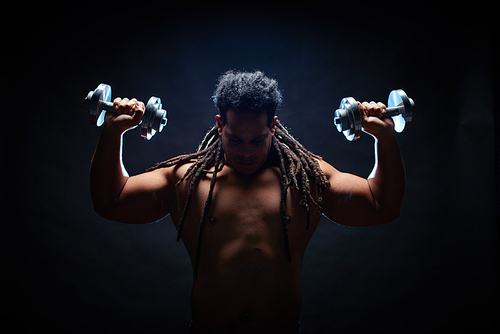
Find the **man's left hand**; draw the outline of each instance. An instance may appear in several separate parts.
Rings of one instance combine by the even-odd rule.
[[[394,130],[394,125],[393,121],[390,117],[382,119],[382,115],[386,112],[387,107],[384,103],[371,101],[372,102],[362,102],[364,103],[357,102],[361,114],[363,131],[376,137],[388,132],[388,131],[393,132]]]

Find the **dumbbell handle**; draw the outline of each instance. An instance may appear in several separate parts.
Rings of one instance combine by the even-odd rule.
[[[118,112],[114,109],[113,104],[112,102],[102,101],[100,103],[101,109],[103,109],[107,111],[108,112],[116,113]]]
[[[382,114],[382,117],[380,118],[387,118],[399,115],[400,114],[404,111],[404,106],[400,105],[402,106],[392,107],[386,108],[386,112]],[[334,124],[337,125],[341,124],[342,120],[341,121],[341,117],[335,117],[334,120]]]

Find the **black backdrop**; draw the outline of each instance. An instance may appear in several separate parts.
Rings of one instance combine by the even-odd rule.
[[[343,96],[385,101],[391,89],[402,88],[416,101],[418,112],[411,130],[398,136],[407,169],[408,187],[400,219],[385,225],[353,229],[323,220],[306,253],[302,272],[303,304],[301,320],[303,333],[400,332],[479,331],[498,327],[498,277],[495,184],[495,148],[494,111],[498,106],[498,35],[494,35],[493,7],[479,2],[470,7],[444,8],[421,4],[313,4],[271,6],[269,2],[232,5],[216,3],[206,4],[112,6],[90,3],[52,7],[15,5],[3,18],[15,17],[15,23],[4,25],[7,59],[4,72],[10,74],[3,106],[2,153],[2,277],[7,325],[14,324],[18,331],[48,329],[54,332],[113,332],[184,333],[190,320],[189,300],[192,272],[183,244],[175,242],[175,230],[169,217],[149,225],[128,225],[108,221],[93,213],[88,181],[88,167],[101,130],[89,124],[83,98],[102,81],[113,86],[113,96],[127,96],[147,100],[151,94],[161,97],[170,119],[166,129],[148,142],[140,138],[138,129],[125,134],[124,161],[130,174],[140,173],[157,162],[196,149],[206,130],[214,124],[215,109],[210,99],[218,76],[228,69],[262,70],[279,81],[285,100],[278,117],[305,146],[341,170],[367,177],[373,165],[373,140],[366,135],[356,142],[347,142],[331,123],[332,114]]]

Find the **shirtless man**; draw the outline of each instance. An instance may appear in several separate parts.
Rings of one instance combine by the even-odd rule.
[[[300,184],[306,184],[310,199],[304,202],[304,193],[293,187],[293,173],[287,176],[288,187],[283,187],[283,166],[290,168],[289,164],[281,164],[289,146],[276,143],[285,135],[275,113],[282,99],[275,80],[267,78],[261,72],[247,73],[227,72],[221,79],[213,97],[220,114],[215,116],[217,124],[211,131],[214,140],[201,148],[220,145],[222,155],[203,169],[189,196],[191,176],[180,182],[201,154],[185,159],[175,159],[149,172],[129,177],[121,160],[122,137],[124,132],[138,125],[143,115],[144,104],[134,99],[114,99],[116,114],[107,113],[103,129],[92,160],[90,172],[91,192],[96,212],[107,219],[127,223],[147,223],[156,221],[170,214],[189,255],[193,266],[194,276],[191,296],[192,322],[189,333],[298,333],[302,299],[301,288],[301,264],[307,246],[323,214],[334,222],[351,226],[366,226],[386,223],[398,217],[405,189],[405,170],[390,118],[380,119],[386,108],[383,103],[368,102],[359,103],[364,131],[375,138],[375,165],[368,179],[340,172],[317,156],[311,155],[311,166],[318,166],[318,176],[315,180],[310,171]],[[280,146],[284,154],[276,153]],[[309,202],[309,213],[305,208]],[[317,187],[321,181],[324,187]]]

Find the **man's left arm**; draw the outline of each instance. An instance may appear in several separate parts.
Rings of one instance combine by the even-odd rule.
[[[381,119],[382,114],[386,111],[385,105],[381,103],[370,102],[358,103],[364,131],[372,135],[375,139],[375,162],[373,170],[369,177],[365,179],[346,173],[341,173],[326,163],[322,162],[320,164],[331,184],[324,194],[324,214],[329,218],[339,223],[354,226],[365,226],[386,223],[396,219],[399,215],[403,200],[406,184],[406,177],[404,164],[395,135],[393,120],[389,118]]]

